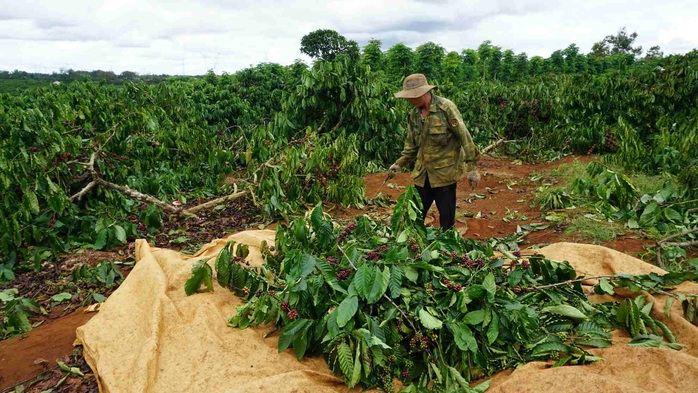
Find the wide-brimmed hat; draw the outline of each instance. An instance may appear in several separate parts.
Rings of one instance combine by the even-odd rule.
[[[426,93],[433,89],[437,90],[439,86],[429,85],[426,78],[423,74],[412,74],[403,79],[403,90],[393,95],[397,98],[416,98],[420,97]]]

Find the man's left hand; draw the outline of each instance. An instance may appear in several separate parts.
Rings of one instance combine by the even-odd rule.
[[[475,170],[469,171],[467,174],[467,178],[470,185],[473,190],[476,188],[482,178],[476,168]]]

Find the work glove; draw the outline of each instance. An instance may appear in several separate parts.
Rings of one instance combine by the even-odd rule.
[[[393,175],[397,174],[400,170],[400,166],[397,164],[392,164],[389,169],[390,174]]]
[[[477,169],[476,169],[469,171],[467,174],[467,179],[470,185],[473,190],[476,188],[480,181],[481,177]]]

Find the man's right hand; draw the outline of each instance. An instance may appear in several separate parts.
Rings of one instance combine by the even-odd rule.
[[[468,181],[470,185],[473,190],[476,188],[480,181],[481,177],[477,169],[468,172],[467,177]]]
[[[392,164],[389,169],[389,172],[393,175],[397,174],[400,170],[400,166],[397,164]]]

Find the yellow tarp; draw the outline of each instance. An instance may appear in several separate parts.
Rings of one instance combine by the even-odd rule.
[[[307,358],[299,362],[290,350],[277,354],[277,335],[263,339],[269,328],[239,330],[227,326],[227,320],[241,302],[229,291],[214,283],[215,291],[187,297],[183,289],[193,263],[200,258],[215,256],[229,239],[250,245],[249,262],[259,265],[262,261],[258,248],[263,240],[273,245],[274,231],[246,231],[210,243],[192,257],[170,250],[150,247],[143,239],[136,242],[136,265],[127,278],[103,305],[99,313],[77,331],[77,343],[84,346],[84,356],[97,377],[101,392],[343,392],[347,390],[341,380],[333,375],[321,357]],[[621,344],[593,352],[606,360],[591,365],[554,368],[543,362],[530,363],[514,371],[502,372],[496,376],[489,391],[494,392],[668,392],[696,392],[698,385],[698,328],[684,320],[678,303],[673,306],[671,320],[663,317],[664,298],[656,296],[653,317],[666,321],[680,342],[688,346],[682,351],[653,348],[634,348]],[[621,253],[603,247],[564,243],[550,246],[538,251],[552,259],[568,260],[580,274],[591,275],[623,273],[641,274],[653,271],[662,274],[662,270]],[[698,285],[686,282],[678,289],[687,292],[698,293]]]

